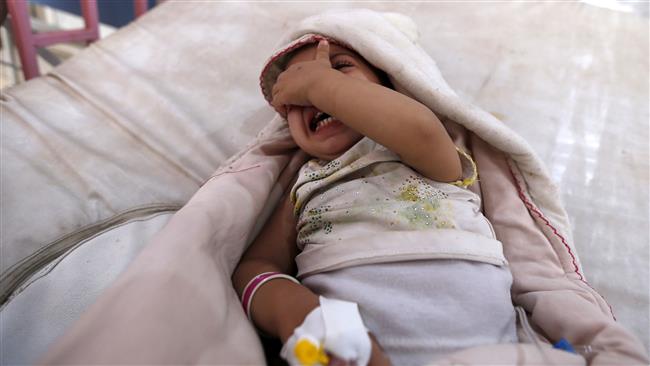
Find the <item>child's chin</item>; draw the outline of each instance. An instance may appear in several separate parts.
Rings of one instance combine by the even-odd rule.
[[[359,139],[353,138],[346,136],[348,138],[330,139],[332,140],[323,141],[323,143],[318,145],[318,150],[313,152],[312,155],[325,160],[333,160],[339,157],[354,145]]]

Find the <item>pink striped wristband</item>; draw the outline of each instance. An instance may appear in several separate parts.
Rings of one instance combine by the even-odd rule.
[[[298,280],[291,276],[278,272],[264,272],[252,278],[246,285],[242,294],[242,305],[247,316],[250,321],[252,321],[250,312],[250,308],[252,303],[252,299],[256,291],[265,283],[271,280],[281,278],[287,279],[298,284],[301,284]]]

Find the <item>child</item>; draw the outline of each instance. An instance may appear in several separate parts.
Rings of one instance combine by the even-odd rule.
[[[510,297],[512,278],[502,254],[485,255],[484,247],[500,248],[489,223],[481,213],[479,197],[465,188],[472,180],[463,175],[463,166],[474,166],[470,158],[455,146],[446,130],[432,111],[420,103],[391,89],[384,75],[352,50],[321,39],[317,45],[309,44],[295,50],[272,90],[274,108],[287,119],[292,137],[300,148],[315,158],[301,168],[290,194],[285,196],[258,236],[245,253],[233,275],[233,283],[249,312],[249,317],[260,330],[280,338],[285,345],[282,355],[292,363],[309,363],[301,339],[315,339],[316,353],[324,347],[327,355],[310,359],[323,365],[335,359],[365,364],[369,356],[369,363],[422,364],[454,351],[475,345],[516,342],[515,313]],[[340,342],[327,338],[342,323],[351,329],[367,329],[374,336],[371,345],[357,332]],[[301,284],[291,278],[297,272]]]

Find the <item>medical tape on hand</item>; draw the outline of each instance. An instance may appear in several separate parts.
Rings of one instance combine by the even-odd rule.
[[[329,364],[329,358],[326,354],[323,343],[325,336],[324,324],[320,306],[311,311],[305,318],[301,325],[296,328],[293,333],[282,347],[280,355],[292,366],[317,366]]]
[[[325,325],[325,334],[324,347],[326,350],[347,361],[355,361],[358,366],[367,365],[371,354],[371,342],[366,328],[361,317],[356,303],[326,298],[321,296],[319,300]]]
[[[320,306],[311,311],[306,317],[302,324],[296,328],[281,350],[281,355],[291,366],[302,365],[316,366],[328,364],[328,358],[324,353],[328,353],[346,361],[353,362],[359,366],[366,366],[371,356],[371,344],[368,332],[363,323],[356,303],[339,300],[331,299],[319,296]]]

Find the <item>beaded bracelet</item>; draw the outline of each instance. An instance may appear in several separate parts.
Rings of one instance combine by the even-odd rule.
[[[291,276],[278,272],[264,272],[252,278],[246,285],[242,294],[242,305],[247,316],[250,321],[252,321],[250,310],[252,302],[253,297],[256,291],[265,283],[271,280],[281,278],[287,279],[298,284],[301,284],[298,280]]]

